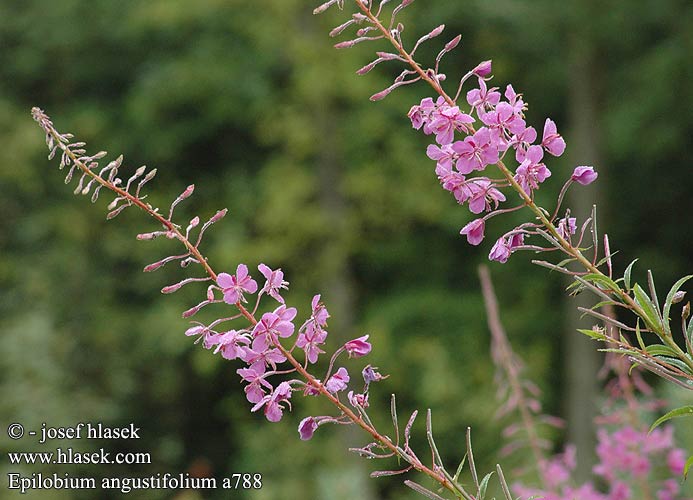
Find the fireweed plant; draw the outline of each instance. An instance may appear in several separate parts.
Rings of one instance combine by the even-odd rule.
[[[651,272],[644,288],[630,278],[635,261],[627,267],[622,277],[614,278],[608,237],[598,235],[595,208],[587,220],[578,222],[561,203],[572,184],[588,185],[599,177],[592,166],[577,166],[562,186],[553,211],[537,205],[534,194],[552,174],[544,161],[546,156],[560,156],[567,147],[554,122],[547,118],[541,135],[525,122],[526,103],[510,84],[503,91],[491,85],[492,61],[483,61],[460,78],[449,94],[444,87],[447,77],[438,71],[442,58],[458,46],[462,36],[456,36],[442,47],[432,66],[416,61],[416,49],[444,33],[442,24],[406,48],[402,35],[405,27],[395,18],[414,0],[390,1],[355,0],[351,18],[330,32],[331,37],[355,28],[355,37],[335,45],[339,50],[366,42],[383,42],[391,47],[356,73],[363,75],[382,62],[397,62],[406,67],[390,86],[370,97],[379,101],[398,87],[418,82],[426,83],[434,94],[411,108],[408,115],[413,127],[434,139],[425,154],[436,163],[435,171],[443,187],[477,217],[459,231],[471,245],[479,245],[485,237],[487,223],[496,216],[525,209],[532,218],[496,239],[488,258],[504,264],[514,252],[524,250],[558,256],[557,261],[533,260],[536,264],[572,276],[571,293],[587,290],[598,296],[597,305],[581,311],[606,325],[581,332],[608,345],[605,349],[686,389],[693,389],[693,323],[688,302],[680,313],[685,350],[675,341],[670,318],[671,306],[683,300],[682,286],[692,275],[677,281],[660,307]],[[481,478],[475,468],[469,431],[467,435],[467,453],[454,474],[446,470],[433,437],[431,412],[426,413],[427,459],[421,458],[410,445],[411,431],[419,412],[415,411],[401,429],[394,394],[391,403],[392,429],[386,433],[377,429],[368,414],[370,385],[386,378],[376,367],[365,365],[357,384],[339,359],[365,357],[372,349],[368,334],[331,349],[327,346],[329,312],[318,294],[313,297],[308,317],[300,322],[297,308],[286,304],[281,292],[289,287],[282,271],[260,263],[257,275],[241,262],[233,269],[215,270],[200,249],[206,231],[228,213],[224,208],[205,221],[196,216],[184,224],[173,218],[176,207],[194,192],[193,184],[187,188],[163,211],[151,205],[141,191],[157,172],[141,167],[128,177],[120,178],[123,156],[101,166],[107,152],[88,153],[83,142],[75,141],[72,134],[58,132],[47,114],[33,107],[32,116],[45,132],[50,159],[60,156],[60,169],[67,169],[66,183],[77,177],[76,194],[90,195],[94,203],[104,188],[114,196],[108,207],[107,220],[135,205],[159,223],[161,229],[136,235],[138,240],[176,239],[184,249],[144,267],[149,273],[173,262],[199,270],[199,274],[163,288],[162,293],[172,293],[191,283],[207,285],[200,302],[182,313],[184,318],[193,318],[201,309],[213,304],[230,306],[234,310],[207,324],[195,321],[184,333],[213,353],[244,364],[237,370],[253,412],[261,411],[270,422],[277,422],[290,407],[293,394],[324,398],[334,406],[332,414],[305,417],[298,426],[299,438],[308,441],[323,424],[357,425],[369,435],[370,443],[350,450],[371,459],[397,458],[398,469],[375,471],[373,477],[418,471],[433,481],[433,490],[409,479],[404,484],[428,498],[439,499],[446,493],[465,500],[484,499],[492,473]],[[693,412],[693,407],[683,407],[666,414],[654,424]],[[344,9],[345,0],[330,0],[313,10],[316,15],[334,6]],[[513,498],[499,466],[496,470],[505,499]],[[631,319],[622,321],[603,311],[607,307],[625,311]],[[326,372],[318,374],[315,368],[319,358],[330,356]],[[275,303],[273,312],[258,313],[261,300]],[[467,463],[472,485],[462,485],[460,477]],[[605,436],[604,453],[618,438]],[[569,470],[570,458],[563,457],[563,470]],[[542,459],[541,468],[557,463]]]
[[[685,350],[674,340],[670,315],[672,306],[684,300],[685,292],[680,289],[693,275],[684,276],[674,284],[660,306],[652,274],[648,270],[646,289],[631,278],[636,259],[627,266],[622,277],[615,278],[608,235],[599,235],[595,208],[586,220],[578,222],[562,204],[568,189],[574,184],[589,185],[599,176],[592,166],[576,166],[561,188],[554,208],[549,210],[536,204],[534,194],[552,173],[544,162],[546,155],[560,157],[567,147],[553,120],[546,118],[540,140],[537,130],[524,121],[528,105],[510,84],[503,90],[488,85],[492,77],[492,61],[481,62],[462,77],[449,94],[443,87],[448,78],[438,70],[442,58],[460,44],[461,35],[454,37],[442,47],[432,66],[423,65],[414,58],[417,48],[444,33],[444,25],[439,26],[417,40],[411,49],[406,48],[402,36],[405,27],[395,17],[414,0],[403,0],[391,11],[388,22],[383,21],[385,7],[390,1],[356,0],[357,10],[348,21],[332,30],[331,35],[336,37],[350,27],[358,27],[355,38],[335,44],[336,49],[346,49],[363,42],[384,41],[394,48],[392,52],[376,52],[377,58],[356,72],[360,75],[366,74],[378,64],[394,60],[406,66],[390,86],[370,97],[375,102],[401,86],[422,82],[431,87],[435,97],[426,97],[408,112],[413,127],[435,140],[427,149],[427,156],[436,162],[435,172],[443,188],[451,192],[460,205],[465,205],[477,217],[459,231],[471,245],[479,245],[485,237],[487,222],[497,216],[526,209],[533,217],[498,238],[490,249],[489,260],[505,263],[514,252],[522,250],[561,256],[558,262],[534,259],[533,263],[567,275],[575,279],[569,289],[574,294],[588,289],[600,300],[591,308],[580,308],[581,312],[617,329],[620,333],[612,339],[601,326],[580,332],[607,344],[634,363],[683,388],[693,390],[693,323],[688,302],[682,308],[680,321]],[[608,307],[625,311],[632,318],[624,322],[596,310]],[[332,6],[344,7],[344,0],[330,0],[314,10],[319,13]],[[693,413],[693,407],[684,407],[668,417]],[[508,200],[507,193],[517,201],[507,208],[500,205]],[[637,343],[628,340],[627,332],[634,334]],[[463,88],[468,82],[472,88],[463,95]]]

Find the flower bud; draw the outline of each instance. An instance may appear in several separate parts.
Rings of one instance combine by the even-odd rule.
[[[591,166],[579,166],[575,168],[570,180],[577,182],[582,185],[588,185],[598,178],[598,173],[593,170],[595,169]]]
[[[487,60],[477,65],[472,71],[477,77],[484,78],[488,77],[492,71],[492,60]]]

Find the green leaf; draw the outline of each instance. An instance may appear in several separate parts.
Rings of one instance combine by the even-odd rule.
[[[625,271],[624,276],[624,283],[627,291],[631,291],[631,275],[634,264],[636,263],[638,259],[636,258],[628,265]]]
[[[660,312],[660,307],[656,291],[652,272],[649,269],[647,272],[648,281],[648,285],[650,292],[651,299],[659,316]]]
[[[671,334],[671,332],[669,324],[670,320],[669,315],[671,307],[673,302],[674,296],[679,290],[685,282],[693,278],[693,275],[687,275],[680,279],[673,285],[666,298],[663,311],[663,323],[667,333]]]
[[[606,301],[610,301],[613,299],[607,295],[603,290],[603,289],[576,275],[575,280],[581,283],[584,287],[588,288],[596,295],[602,298]]]
[[[599,267],[606,262],[611,258],[619,253],[618,249],[617,251],[612,252],[608,255],[604,257],[596,263],[595,267]]]
[[[453,475],[453,479],[456,483],[457,482],[466,462],[467,456],[466,454],[465,454],[457,468],[454,477]]]
[[[556,266],[564,268],[566,265],[572,262],[577,260],[576,258],[572,257],[571,257],[563,260],[557,264],[556,265]]]
[[[593,330],[578,329],[578,333],[579,332],[587,336],[596,340],[601,340],[602,342],[606,342],[609,338],[604,334],[600,332]]]
[[[617,283],[607,276],[601,274],[595,273],[591,273],[580,277],[585,281],[598,284],[603,285],[604,288],[609,289],[617,293],[621,291],[621,290]]]
[[[668,356],[658,356],[655,356],[655,358],[662,361],[667,364],[671,366],[675,366],[684,373],[689,375],[693,375],[690,368],[686,363],[677,358],[673,358]]]
[[[687,405],[673,410],[667,413],[655,421],[650,428],[649,432],[651,432],[657,427],[663,423],[674,418],[682,417],[686,417],[693,416],[693,405]],[[684,470],[684,475],[686,472]]]
[[[636,283],[633,288],[635,301],[639,307],[643,310],[644,315],[643,319],[651,329],[656,330],[661,327],[658,310],[657,309],[650,298],[642,288]]]
[[[479,500],[482,500],[485,496],[486,492],[489,482],[490,479],[494,473],[490,472],[490,473],[486,474],[482,480],[479,486],[478,492],[478,496]]]
[[[684,478],[687,478],[688,473],[690,468],[693,464],[693,456],[692,456],[688,458],[685,464],[683,474],[684,474]]]
[[[598,309],[603,307],[605,306],[614,305],[616,304],[613,300],[609,299],[611,300],[605,300],[597,303],[590,308],[592,310]]]
[[[641,335],[639,323],[640,319],[638,318],[636,325],[636,335],[639,345],[642,350],[645,350],[646,348]]]
[[[646,347],[645,350],[647,353],[653,356],[668,356],[678,358],[677,352],[672,348],[664,345],[658,344],[654,344]]]

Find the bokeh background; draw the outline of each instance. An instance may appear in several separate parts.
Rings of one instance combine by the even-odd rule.
[[[500,458],[502,421],[492,420],[497,407],[486,323],[476,272],[493,241],[472,249],[457,232],[472,217],[439,187],[425,151],[427,139],[411,129],[405,113],[430,91],[422,86],[405,87],[376,105],[366,98],[388,85],[399,69],[384,65],[364,78],[353,73],[372,58],[375,44],[337,53],[326,33],[346,17],[336,10],[314,19],[311,0],[112,1],[108,0],[0,0],[0,422],[61,426],[87,421],[142,427],[141,441],[105,444],[113,451],[150,451],[155,461],[151,466],[56,468],[55,472],[102,476],[187,472],[222,477],[237,472],[262,472],[265,486],[260,491],[236,493],[233,498],[276,499],[415,498],[399,479],[368,479],[377,466],[345,451],[368,441],[352,429],[322,427],[310,443],[299,442],[295,427],[303,416],[329,411],[320,401],[295,399],[293,412],[275,425],[250,412],[232,363],[190,344],[180,314],[204,293],[193,286],[163,298],[157,290],[185,275],[174,267],[145,276],[140,268],[176,250],[167,242],[135,242],[135,233],[157,229],[140,214],[126,212],[113,222],[104,222],[106,197],[95,205],[71,195],[54,163],[46,161],[43,134],[29,116],[32,105],[45,109],[61,132],[72,132],[92,149],[125,155],[127,165],[158,167],[150,200],[163,208],[189,184],[196,183],[196,194],[179,209],[182,215],[207,217],[226,206],[230,215],[208,234],[204,249],[216,269],[233,270],[238,262],[282,267],[291,285],[287,298],[305,318],[313,293],[321,293],[331,313],[331,345],[369,332],[375,348],[369,361],[391,376],[371,394],[375,421],[387,426],[389,393],[398,394],[400,414],[431,407],[439,446],[453,468],[464,453],[464,429],[473,427],[477,466],[488,471],[500,460],[511,469],[528,460],[522,455]],[[518,0],[418,1],[402,14],[409,42],[445,21],[447,39],[462,32],[462,46],[443,62],[450,81],[482,60],[493,59],[496,86],[512,83],[530,104],[528,121],[540,130],[546,116],[552,117],[568,140],[568,154],[549,165],[554,174],[540,196],[548,205],[575,164],[594,164],[600,172],[599,186],[571,200],[580,217],[598,200],[601,229],[609,233],[618,270],[639,256],[639,280],[650,266],[662,290],[693,268],[691,149],[693,145],[693,4],[685,0]],[[527,376],[541,386],[545,411],[570,419],[568,431],[551,435],[558,449],[570,438],[589,451],[591,416],[599,407],[596,344],[581,343],[575,329],[575,300],[566,299],[562,277],[531,266],[528,255],[515,255],[508,264],[492,266],[504,322],[514,346],[527,363]],[[130,493],[130,498],[227,498],[227,492],[148,491]],[[0,443],[4,489],[8,465],[5,452],[47,449],[27,441],[10,442],[3,431]],[[43,491],[26,498],[95,498],[92,493]],[[487,232],[498,235],[519,220],[495,218]],[[420,52],[423,60],[437,53],[442,39]],[[584,452],[580,475],[589,472],[591,456]],[[76,449],[91,450],[94,442],[71,442]],[[677,435],[693,449],[683,425]],[[416,445],[426,446],[421,422]],[[684,395],[671,393],[672,404],[685,402]],[[25,466],[22,473],[53,471]],[[361,364],[348,364],[355,375]]]

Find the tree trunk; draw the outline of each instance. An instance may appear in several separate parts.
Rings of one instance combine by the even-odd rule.
[[[569,297],[566,301],[566,326],[564,334],[564,345],[566,392],[567,439],[577,447],[578,464],[574,479],[580,482],[590,478],[592,467],[595,461],[595,439],[593,422],[598,394],[597,374],[601,363],[601,358],[593,341],[577,332],[577,328],[591,328],[595,321],[581,316],[577,307],[591,307],[596,301],[585,291],[576,297]],[[599,131],[596,55],[596,45],[587,21],[590,11],[588,5],[578,0],[575,5],[575,14],[572,18],[573,32],[570,44],[569,109],[570,134],[569,149],[570,169],[578,165],[594,165],[603,173],[603,167],[600,162]],[[597,183],[587,187],[574,185],[568,198],[568,205],[573,216],[578,218],[578,228],[589,215],[598,198]]]

